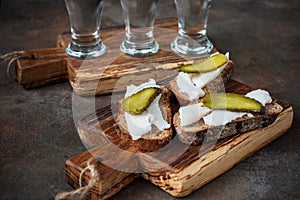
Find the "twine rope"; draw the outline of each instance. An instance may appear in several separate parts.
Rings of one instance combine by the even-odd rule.
[[[86,199],[87,194],[90,189],[94,187],[99,178],[99,174],[97,170],[95,169],[95,165],[91,164],[91,162],[93,159],[94,158],[90,158],[87,163],[87,165],[82,171],[80,174],[79,179],[79,188],[73,191],[67,192],[63,192],[56,195],[55,200],[59,200],[76,199],[76,196],[80,195],[78,199],[82,200]],[[87,185],[83,186],[82,182],[83,176],[87,171],[90,171],[90,176],[91,178]]]
[[[13,80],[16,80],[16,76],[11,74],[13,73],[11,71],[12,65],[17,59],[24,58],[40,59],[45,58],[56,58],[61,56],[65,56],[68,54],[64,53],[58,53],[47,55],[37,55],[28,51],[14,51],[1,55],[0,56],[0,61],[4,62],[8,62],[6,69],[6,72],[9,78]]]
[[[30,54],[28,52],[24,51],[12,51],[14,52],[9,52],[11,53],[4,54],[0,56],[0,60],[3,62],[8,62],[6,69],[6,72],[9,78],[13,80],[16,80],[16,76],[14,75],[12,75],[11,71],[11,67],[12,65],[17,59],[22,58],[30,57]]]

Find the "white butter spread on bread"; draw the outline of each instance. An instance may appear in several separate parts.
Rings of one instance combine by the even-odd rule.
[[[207,115],[212,110],[206,107],[202,107],[202,103],[198,103],[196,104],[191,104],[186,106],[180,107],[179,111],[180,119],[180,125],[182,126],[186,126],[198,121],[203,117]]]
[[[268,91],[262,90],[263,89],[259,89],[252,91],[246,94],[245,96],[253,99],[259,102],[264,106],[268,103],[271,103],[272,101],[272,99]]]
[[[205,92],[199,87],[195,86],[191,79],[191,75],[187,73],[181,72],[180,71],[176,79],[176,82],[178,86],[179,90],[181,93],[185,93],[189,96],[189,100],[194,100],[204,96],[205,94]]]
[[[148,113],[144,112],[142,114],[138,115],[133,115],[126,112],[124,114],[128,130],[133,140],[137,140],[138,139],[143,135],[147,133],[151,130],[151,124],[150,119]]]
[[[218,68],[212,71],[204,73],[202,73],[198,75],[191,75],[191,79],[194,84],[198,87],[202,88],[204,87],[210,82],[219,76],[226,66],[228,64],[229,60],[229,53],[228,51],[225,55],[227,58],[227,62],[225,64]],[[212,54],[211,56],[215,55],[216,54]]]
[[[161,94],[157,96],[150,105],[148,109],[147,110],[150,117],[150,122],[154,125],[161,131],[163,131],[165,129],[170,128],[170,124],[165,121],[161,112],[161,110],[159,106],[159,101],[162,95],[163,94]]]
[[[209,72],[203,73],[199,75],[191,75],[191,79],[194,85],[199,88],[203,88],[204,87],[210,82],[216,78],[220,75],[222,70],[226,67],[226,65],[214,70]]]
[[[240,117],[242,117],[245,115],[247,115],[249,117],[253,117],[253,115],[249,113],[240,112],[236,112],[225,110],[213,110],[211,113],[206,116],[203,117],[203,119],[206,125],[213,126],[225,125],[226,124]]]
[[[149,79],[149,81],[141,84],[137,86],[132,84],[128,86],[127,87],[125,95],[125,99],[126,98],[146,88],[154,87],[159,88],[161,87],[155,83],[157,82],[153,79]]]
[[[180,92],[185,93],[189,96],[189,100],[194,100],[204,96],[205,94],[203,90],[201,89],[204,87],[210,82],[217,78],[225,68],[229,61],[229,52],[228,52],[224,55],[227,57],[227,61],[225,64],[218,68],[212,71],[204,73],[198,74],[191,74],[183,72],[180,72],[177,77],[176,82]],[[216,54],[212,54],[211,56],[212,56]]]
[[[159,101],[161,97],[161,94],[154,99],[146,111],[145,111],[141,114],[137,115],[133,115],[129,113],[125,112],[125,118],[128,129],[129,132],[133,140],[137,140],[147,133],[152,130],[151,129],[152,125],[155,125],[158,129],[162,131],[166,129],[170,128],[170,124],[166,121],[163,118],[161,110],[159,106]],[[126,98],[146,88],[153,87],[157,87],[159,88],[160,86],[156,84],[155,80],[151,79],[149,81],[138,86],[132,85],[127,86],[127,89],[125,94],[125,98]]]
[[[186,126],[198,121],[202,118],[203,119],[205,124],[210,126],[214,126],[225,125],[230,122],[240,117],[246,116],[250,117],[254,117],[251,113],[243,112],[237,112],[225,110],[212,110],[205,112],[203,108],[206,108],[201,106],[201,102],[196,104],[188,105],[189,106],[184,106],[179,109],[180,125],[181,126]],[[272,103],[272,99],[268,92],[264,90],[260,89],[257,89],[246,94],[245,96],[253,99],[259,102],[264,106],[269,103]],[[200,110],[199,107],[201,107],[201,108]]]

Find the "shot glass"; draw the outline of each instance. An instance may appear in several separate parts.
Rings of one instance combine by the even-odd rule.
[[[133,56],[146,56],[157,53],[159,49],[159,46],[154,37],[153,30],[154,23],[155,19],[155,14],[157,7],[158,0],[120,0],[123,10],[124,17],[125,23],[125,39],[120,46],[120,50],[124,53]]]
[[[197,56],[206,54],[212,51],[213,45],[211,41],[207,37],[206,30],[209,11],[211,4],[211,0],[174,0],[176,6],[178,18],[178,34],[175,40],[171,44],[171,48],[174,52],[185,55]]]
[[[72,39],[70,44],[67,46],[66,51],[69,55],[73,57],[82,59],[87,58],[94,58],[98,57],[102,55],[106,52],[106,46],[101,42],[100,35],[100,29],[101,15],[102,9],[104,5],[104,0],[65,0],[65,3],[69,17],[71,28],[71,35]]]

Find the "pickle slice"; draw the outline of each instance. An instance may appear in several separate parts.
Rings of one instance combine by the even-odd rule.
[[[201,100],[205,106],[210,108],[213,109],[224,109],[233,111],[248,112],[257,112],[264,113],[265,111],[265,107],[259,102],[253,99],[246,97],[242,95],[231,93],[207,93]]]
[[[155,98],[162,92],[160,88],[150,87],[151,88],[146,88],[126,98],[125,99],[122,104],[122,109],[126,112],[136,115],[140,114],[146,110],[148,110],[147,109]]]
[[[200,62],[198,62],[191,64],[183,65],[179,67],[179,71],[182,71],[188,73],[203,73],[207,72],[212,71],[220,67],[225,64],[228,60],[226,56],[225,55],[220,53],[213,56]]]

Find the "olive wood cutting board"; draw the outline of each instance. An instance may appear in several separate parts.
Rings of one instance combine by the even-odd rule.
[[[95,114],[87,116],[78,122],[78,131],[83,142],[90,150],[73,157],[66,161],[66,175],[69,183],[76,188],[78,187],[79,175],[86,165],[88,159],[94,158],[94,163],[100,175],[99,181],[89,194],[90,199],[106,199],[114,195],[137,177],[140,176],[144,178],[173,196],[178,197],[182,197],[186,196],[225,172],[286,132],[291,127],[293,116],[293,109],[289,104],[276,100],[283,108],[283,110],[272,125],[220,140],[216,143],[196,146],[188,146],[181,143],[175,136],[167,147],[155,152],[143,153],[138,153],[135,148],[128,143],[121,141],[118,136],[119,130],[114,119],[114,115],[118,109],[114,106],[110,106],[99,109]],[[229,80],[226,85],[226,91],[229,92],[244,94],[252,90],[250,87],[234,80]],[[83,175],[83,181],[87,183],[90,178],[88,172]],[[114,166],[112,169],[108,166]],[[103,134],[105,131],[106,137]],[[102,132],[98,130],[101,128]],[[177,154],[181,156],[176,157]]]

